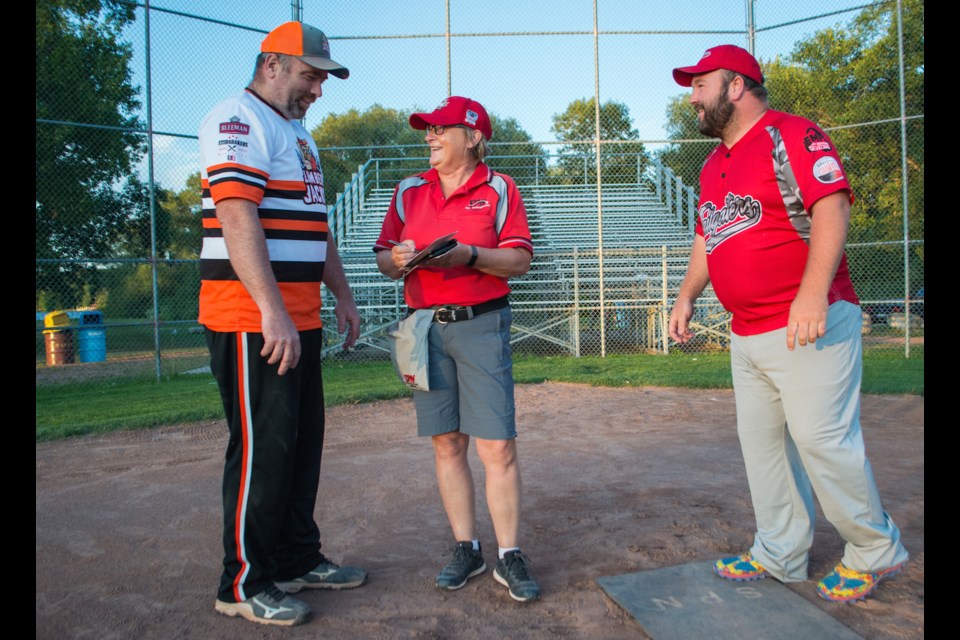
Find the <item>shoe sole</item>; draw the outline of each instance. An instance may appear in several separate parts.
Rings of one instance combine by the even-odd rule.
[[[319,583],[297,582],[275,582],[277,588],[289,594],[294,594],[299,592],[304,589],[314,589],[337,590],[356,588],[365,584],[368,576],[364,576],[361,580],[345,583]]]
[[[240,603],[235,603],[223,602],[218,599],[215,603],[215,610],[219,613],[231,617],[240,616],[247,620],[258,623],[267,625],[284,626],[294,626],[302,624],[311,619],[311,612],[308,611],[293,619],[278,619],[260,618],[254,615],[251,608]]]
[[[495,569],[493,575],[494,579],[500,584],[507,587],[510,597],[519,602],[527,602],[539,599],[539,594],[535,596],[523,597],[517,596],[510,588],[509,584],[506,579],[501,576]]]
[[[893,577],[901,573],[907,562],[907,560],[897,565],[879,573],[877,578],[872,588],[866,592],[859,596],[855,596],[848,598],[837,598],[826,595],[817,587],[817,594],[823,599],[829,602],[853,603],[865,600],[867,596],[873,593],[884,579]]]
[[[715,574],[724,579],[737,582],[747,582],[760,580],[767,577],[767,572],[755,575],[743,577],[738,577],[722,573],[720,570],[715,567],[713,569]]]
[[[450,591],[457,590],[465,586],[468,580],[471,578],[481,574],[487,570],[485,563],[477,569],[467,575],[463,582],[457,585],[444,585],[436,584],[437,588],[446,591]]]

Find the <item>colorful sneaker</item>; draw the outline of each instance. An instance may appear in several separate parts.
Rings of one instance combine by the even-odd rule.
[[[874,591],[882,579],[894,576],[900,572],[906,563],[905,561],[887,569],[877,572],[870,573],[860,572],[849,568],[839,562],[832,572],[819,581],[817,585],[818,595],[827,600],[837,602],[851,602],[865,599],[867,595]]]
[[[242,602],[227,602],[217,599],[215,603],[215,611],[230,617],[240,616],[256,623],[286,626],[293,626],[301,624],[309,620],[311,616],[311,608],[305,603],[287,595],[275,587],[271,587]]]
[[[466,583],[468,579],[484,572],[486,567],[482,554],[482,549],[474,550],[471,541],[460,541],[452,549],[453,556],[437,577],[436,586],[443,590],[456,590],[462,588]]]
[[[768,575],[767,570],[760,564],[754,561],[750,552],[746,552],[738,556],[726,558],[717,561],[714,566],[714,572],[721,577],[728,580],[739,581],[752,581],[764,578]]]
[[[289,581],[277,581],[276,584],[279,589],[287,593],[296,593],[305,588],[316,589],[331,589],[338,590],[358,587],[366,582],[368,575],[365,570],[355,567],[342,567],[325,558],[313,570],[302,576]]]
[[[530,572],[530,563],[528,558],[519,551],[506,552],[503,559],[498,560],[493,576],[498,583],[508,587],[510,595],[515,601],[524,602],[538,599],[540,595],[540,589]]]

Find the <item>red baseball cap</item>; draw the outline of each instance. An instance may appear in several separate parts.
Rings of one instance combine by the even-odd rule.
[[[692,76],[720,69],[726,69],[744,75],[762,85],[764,81],[763,75],[759,64],[752,54],[740,47],[728,44],[716,46],[706,50],[697,65],[673,69],[673,77],[679,85],[688,87],[692,85]]]
[[[442,101],[431,113],[414,113],[409,118],[410,125],[415,129],[423,130],[429,125],[461,125],[481,131],[488,141],[492,136],[492,127],[487,112],[481,104],[469,98],[458,96],[450,96]]]
[[[275,53],[293,56],[314,68],[327,71],[341,79],[346,79],[349,75],[349,70],[345,67],[331,59],[328,39],[323,32],[316,28],[296,21],[290,21],[279,26],[266,35],[261,44],[261,53]]]

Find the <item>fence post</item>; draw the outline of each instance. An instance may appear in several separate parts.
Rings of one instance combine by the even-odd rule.
[[[667,313],[668,295],[667,297],[668,283],[667,249],[666,245],[661,245],[662,269],[662,289],[661,302],[662,306],[660,315],[660,328],[663,345],[663,354],[669,354],[669,340],[667,324]]]
[[[578,261],[578,247],[574,246],[573,251],[574,285],[574,339],[575,357],[580,357],[580,340],[579,319],[580,315],[579,294]]]

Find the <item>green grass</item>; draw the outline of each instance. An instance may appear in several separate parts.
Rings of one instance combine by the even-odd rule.
[[[41,441],[121,429],[137,429],[184,422],[221,419],[223,415],[217,388],[210,374],[178,374],[158,382],[152,378],[118,378],[105,381],[37,386],[36,392],[36,440]],[[650,386],[696,388],[731,388],[728,353],[705,353],[689,354],[675,352],[669,355],[619,355],[605,357],[515,357],[514,376],[517,383],[567,382],[610,387],[633,387]],[[347,363],[335,361],[324,363],[325,401],[328,406],[359,403],[409,396],[409,391],[397,380],[390,362]],[[862,392],[873,394],[924,394],[923,349],[913,350],[910,360],[888,352],[865,352]]]
[[[618,355],[602,357],[543,357],[515,359],[514,376],[517,383],[568,382],[610,387],[639,386],[682,387],[691,388],[728,388],[732,387],[729,353],[700,353],[693,355],[676,352],[668,356],[648,355]]]

